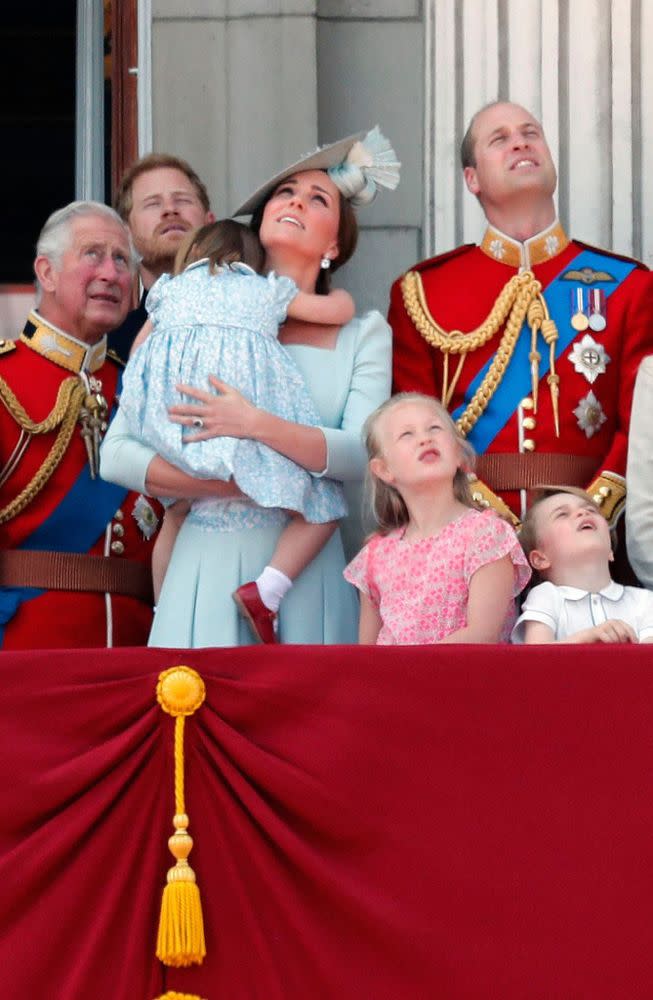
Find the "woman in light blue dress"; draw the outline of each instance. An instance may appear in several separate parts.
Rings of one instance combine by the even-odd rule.
[[[341,485],[332,479],[316,478],[282,454],[253,439],[223,436],[187,442],[186,428],[169,420],[168,409],[180,401],[179,383],[208,384],[209,375],[217,374],[255,406],[293,423],[318,426],[321,421],[298,368],[278,339],[279,324],[288,317],[339,325],[354,317],[354,302],[346,291],[335,289],[327,295],[301,293],[290,277],[256,273],[264,264],[263,250],[255,234],[242,224],[230,219],[205,224],[185,239],[176,255],[175,276],[163,274],[149,292],[147,306],[150,321],[140,332],[123,377],[120,406],[130,434],[151,447],[160,456],[193,477],[230,480],[257,506],[287,510],[292,514],[270,560],[255,581],[246,582],[233,595],[260,641],[276,642],[275,625],[280,603],[298,576],[336,530],[336,521],[347,513]],[[168,510],[153,553],[154,594],[157,600],[187,504]]]
[[[241,645],[251,642],[251,635],[230,597],[233,590],[255,575],[270,557],[288,516],[283,510],[257,507],[230,483],[190,478],[127,434],[124,420],[119,412],[103,444],[102,475],[159,496],[198,498],[177,539],[158,607],[149,644],[176,648]],[[255,440],[286,456],[315,477],[323,476],[343,482],[347,493],[357,495],[367,462],[360,434],[364,419],[390,394],[390,329],[380,315],[373,311],[336,329],[288,320],[279,338],[301,371],[321,419],[319,428],[290,422],[258,408],[230,386],[211,377],[211,386],[221,394],[184,385],[184,392],[195,401],[173,407],[173,420],[192,431],[191,439],[203,440],[222,435]],[[333,270],[349,259],[356,245],[357,225],[350,202],[369,200],[375,188],[374,168],[379,182],[392,186],[393,162],[378,162],[372,170],[358,164],[374,160],[361,152],[360,136],[353,136],[303,159],[265,185],[243,207],[239,215],[254,211],[253,225],[265,250],[267,268],[292,278],[302,291],[322,291],[329,276],[325,262],[331,252]],[[357,635],[357,596],[341,575],[345,562],[339,530],[300,576],[280,608],[279,640],[294,643],[354,643]],[[361,542],[356,503],[352,509],[352,545]],[[350,170],[345,161],[349,153],[352,161]],[[394,160],[391,150],[384,159]]]

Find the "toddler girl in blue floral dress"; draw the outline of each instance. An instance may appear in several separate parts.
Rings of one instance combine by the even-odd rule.
[[[281,535],[272,558],[256,581],[242,584],[232,595],[259,640],[274,643],[277,610],[293,581],[327,542],[335,530],[335,521],[347,513],[341,486],[331,479],[315,477],[283,455],[253,439],[226,436],[189,441],[182,436],[187,429],[169,420],[168,408],[180,402],[179,384],[197,384],[213,375],[237,389],[256,406],[292,422],[318,427],[320,419],[300,372],[277,338],[279,325],[287,316],[314,323],[342,325],[354,317],[354,300],[341,289],[322,296],[299,291],[292,279],[274,273],[262,276],[263,251],[254,232],[230,219],[202,226],[179,248],[175,276],[163,275],[148,293],[147,306],[150,319],[139,335],[124,374],[120,405],[131,432],[164,458],[193,477],[232,480],[256,506],[287,509],[292,517]],[[188,503],[181,501],[168,509],[152,563],[156,597]]]

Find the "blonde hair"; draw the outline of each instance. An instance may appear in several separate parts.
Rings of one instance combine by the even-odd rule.
[[[402,392],[392,396],[374,411],[364,423],[363,434],[369,461],[382,455],[382,448],[378,429],[381,418],[391,410],[404,403],[422,403],[430,406],[458,442],[461,454],[461,464],[453,477],[453,493],[458,501],[472,508],[476,508],[471,492],[467,471],[473,471],[476,456],[472,445],[463,436],[446,409],[437,399],[418,392]],[[369,504],[380,534],[385,534],[410,522],[405,502],[396,488],[380,479],[372,473],[368,462],[365,489]]]
[[[227,265],[238,261],[246,264],[260,274],[264,265],[264,251],[257,236],[246,226],[231,219],[223,220],[204,224],[186,236],[179,247],[175,258],[174,273],[179,274],[191,263],[204,258],[209,258],[211,272],[221,265]]]

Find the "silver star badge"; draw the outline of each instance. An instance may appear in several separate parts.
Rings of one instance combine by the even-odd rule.
[[[586,396],[581,400],[573,412],[577,419],[578,426],[583,430],[589,440],[600,428],[607,418],[599,401],[591,389]]]
[[[574,366],[576,372],[583,374],[589,383],[593,384],[599,375],[605,373],[607,365],[611,360],[602,344],[597,343],[590,334],[585,334],[582,339],[574,344],[574,348],[569,355],[569,360]]]
[[[143,536],[146,540],[150,540],[157,530],[159,522],[155,512],[148,500],[141,494],[140,494],[134,504],[132,514]]]

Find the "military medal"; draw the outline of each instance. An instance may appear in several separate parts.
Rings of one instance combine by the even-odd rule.
[[[574,408],[573,412],[577,419],[578,426],[585,434],[588,439],[598,432],[601,426],[607,419],[600,402],[591,389],[586,396],[580,400],[578,406]]]
[[[576,287],[570,291],[571,307],[571,325],[577,331],[582,332],[588,329],[590,322],[586,313],[585,300],[585,290],[581,287]]]
[[[591,289],[589,292],[589,327],[595,332],[602,332],[607,327],[606,310],[606,297],[603,289]]]
[[[575,343],[573,349],[569,355],[569,360],[574,366],[576,372],[583,374],[590,384],[594,383],[599,375],[605,373],[607,365],[611,360],[603,345],[596,342],[590,334],[586,334],[581,340]]]
[[[99,453],[102,436],[107,427],[108,404],[101,392],[102,385],[99,380],[82,372],[81,375],[88,390],[79,413],[80,431],[86,449],[91,479],[97,478],[100,460]]]

